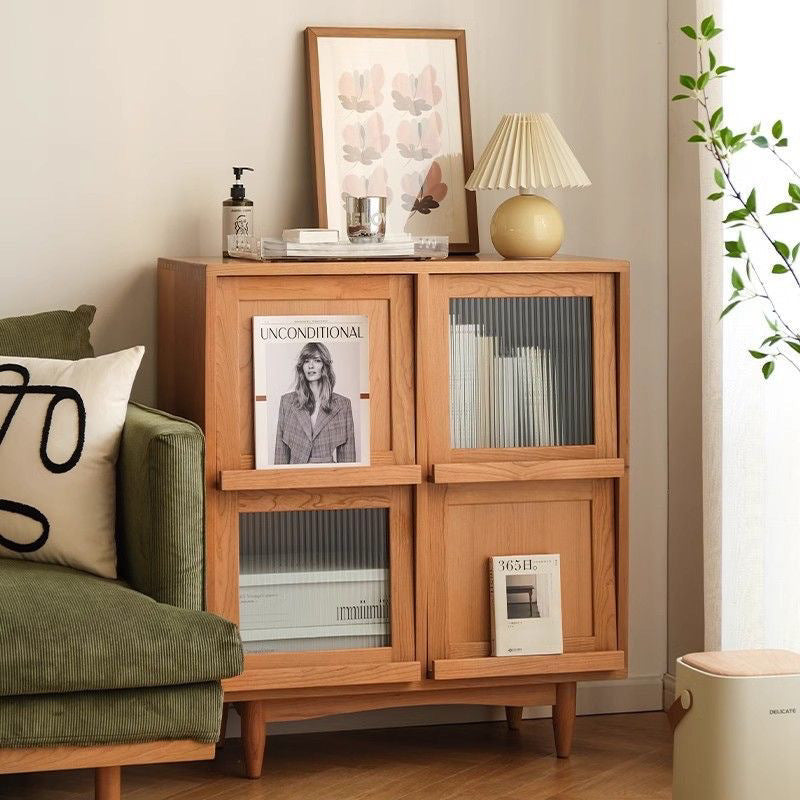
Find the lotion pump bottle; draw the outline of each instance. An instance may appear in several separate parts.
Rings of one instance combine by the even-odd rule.
[[[222,246],[223,256],[228,257],[228,235],[235,234],[250,236],[254,235],[253,224],[253,202],[245,197],[245,188],[241,181],[242,174],[245,170],[254,171],[249,167],[233,167],[235,181],[230,191],[230,198],[223,201],[222,238]]]

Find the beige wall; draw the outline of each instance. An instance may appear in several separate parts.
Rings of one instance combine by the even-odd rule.
[[[697,146],[687,143],[695,110],[689,101],[669,104],[669,342],[668,415],[669,449],[668,562],[668,672],[674,674],[674,660],[682,654],[704,649],[703,580],[703,537],[702,400],[703,342],[701,244],[700,228],[701,208],[700,160]],[[669,96],[679,92],[678,75],[682,73],[694,74],[695,44],[680,32],[680,28],[709,12],[711,3],[705,0],[669,0]]]
[[[591,189],[550,193],[562,209],[567,225],[566,252],[630,258],[632,265],[631,675],[656,676],[666,667],[667,307],[667,207],[666,0],[505,0],[493,4],[482,0],[407,0],[403,3],[259,2],[226,3],[195,0],[118,2],[10,0],[0,5],[2,95],[0,225],[0,316],[89,302],[99,306],[94,336],[99,353],[141,342],[149,349],[135,392],[140,399],[154,398],[154,265],[157,255],[193,255],[218,252],[221,201],[227,196],[232,163],[254,166],[246,185],[263,232],[312,223],[302,31],[306,25],[430,26],[466,28],[474,140],[481,149],[503,111],[547,110],[551,113],[593,181]],[[505,194],[479,194],[480,240],[488,250],[487,220]]]

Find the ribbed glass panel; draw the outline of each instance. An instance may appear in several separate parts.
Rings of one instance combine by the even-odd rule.
[[[366,509],[243,513],[239,515],[240,553],[240,629],[246,652],[279,652],[383,647],[390,645],[389,517],[388,508]]]
[[[471,297],[449,299],[451,447],[473,449],[580,445],[593,443],[593,401],[591,301],[590,297]]]

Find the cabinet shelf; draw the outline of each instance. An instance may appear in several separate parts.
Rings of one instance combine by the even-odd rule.
[[[437,659],[433,661],[433,678],[439,680],[468,679],[473,678],[550,675],[592,672],[611,672],[625,669],[625,659],[623,650],[604,651],[526,656],[486,657],[455,659]]]
[[[224,491],[272,490],[314,488],[338,488],[420,484],[422,480],[420,465],[389,465],[362,467],[297,468],[258,470],[224,470],[219,473],[219,488]]]
[[[434,464],[433,469],[433,483],[476,483],[541,480],[561,480],[619,478],[624,475],[625,464],[623,459],[614,458],[582,459],[563,460],[484,462]]]

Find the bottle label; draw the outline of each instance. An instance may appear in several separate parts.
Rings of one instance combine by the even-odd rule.
[[[248,237],[253,235],[253,206],[223,206],[223,217],[222,248],[223,252],[228,252],[228,236],[232,234],[239,236]]]

